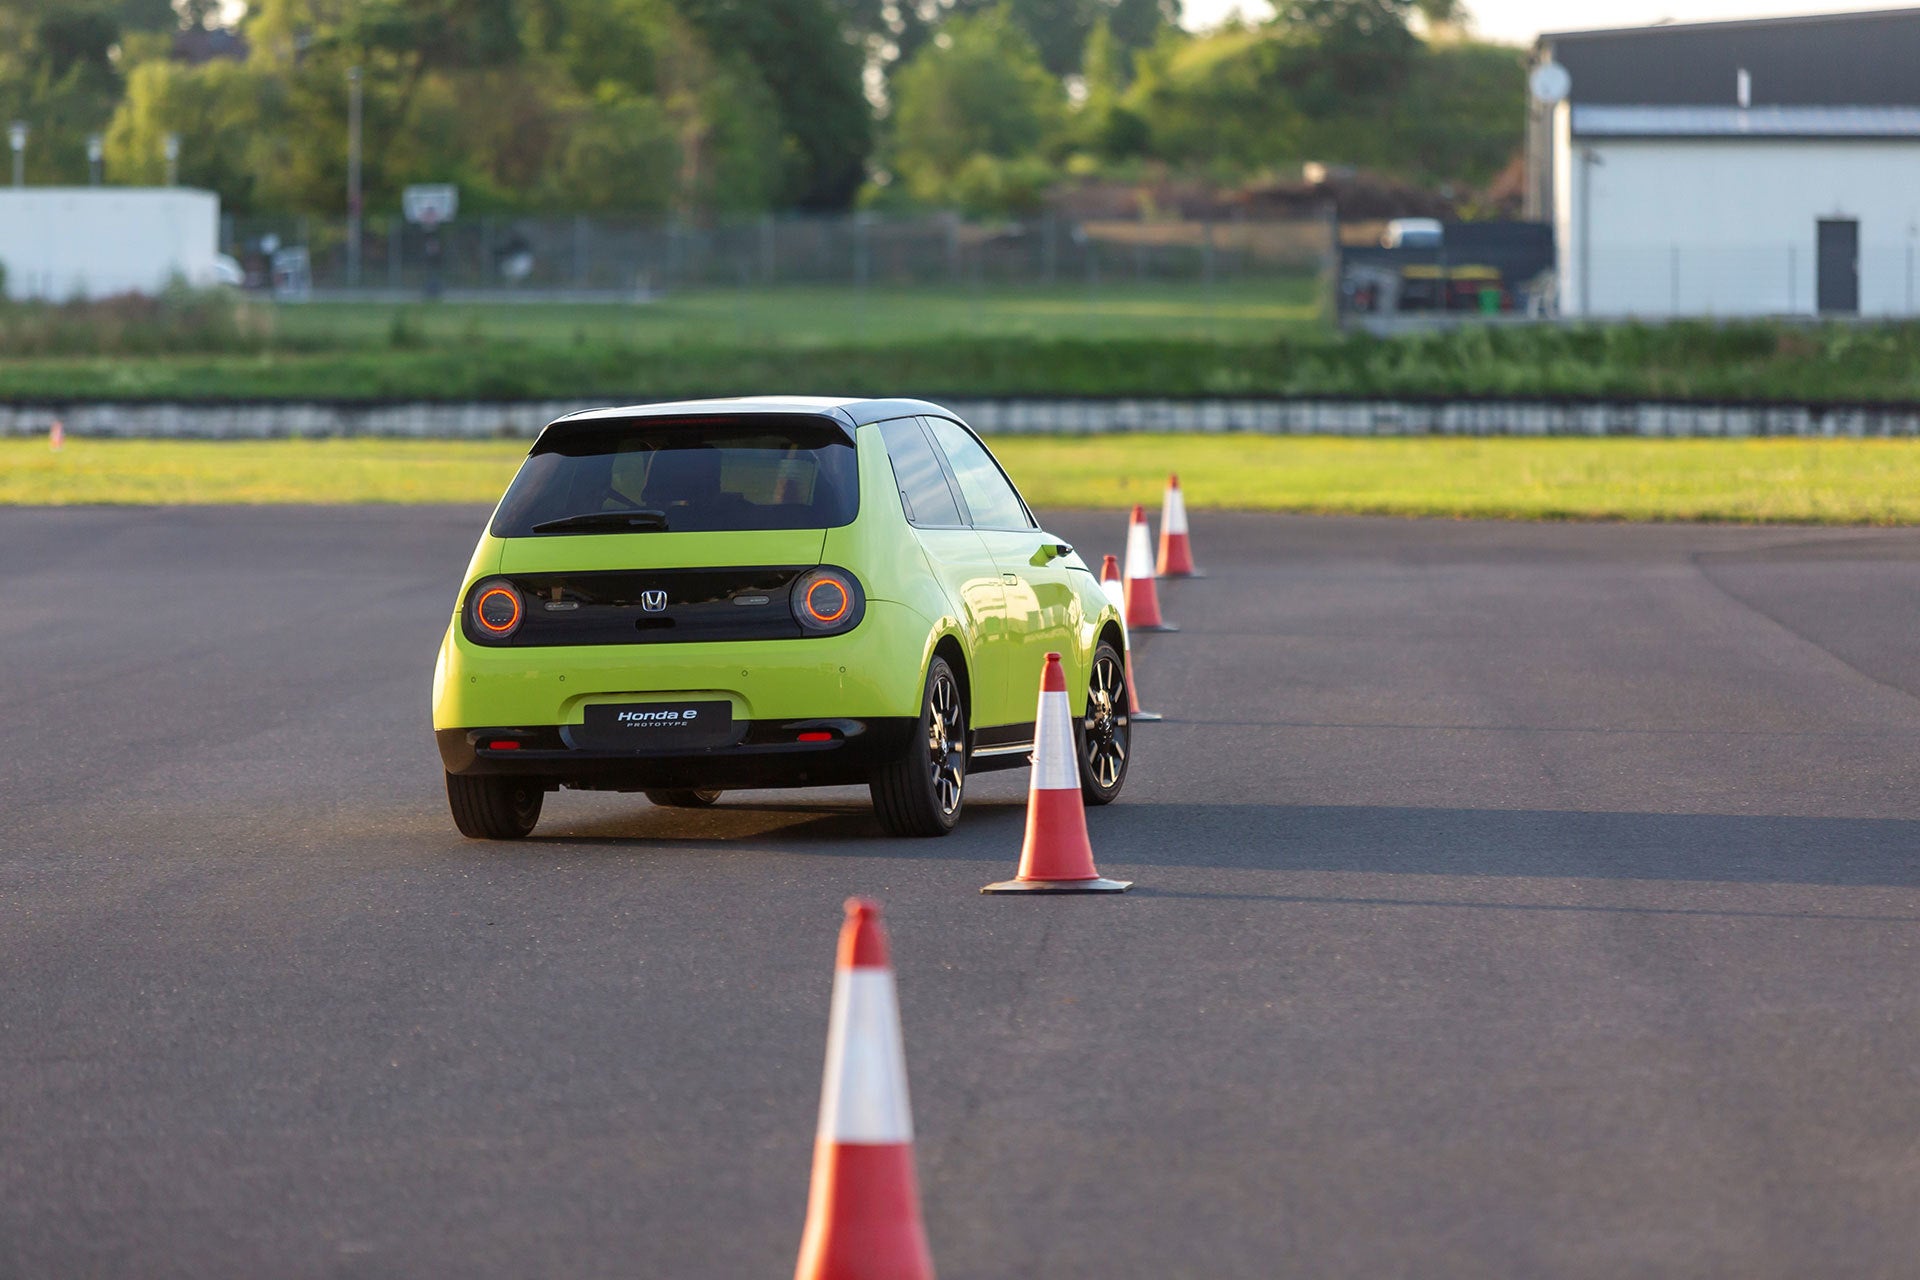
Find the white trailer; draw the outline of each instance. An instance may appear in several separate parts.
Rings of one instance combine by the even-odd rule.
[[[197,288],[217,284],[219,200],[213,192],[179,188],[101,187],[0,187],[0,263],[5,269],[6,294],[13,299],[67,300],[130,293],[155,294],[177,279]]]

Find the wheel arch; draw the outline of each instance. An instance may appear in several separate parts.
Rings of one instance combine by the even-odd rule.
[[[967,718],[966,722],[970,730],[974,722],[974,703],[971,685],[971,675],[966,658],[964,646],[957,635],[946,631],[938,636],[931,647],[926,665],[930,667],[932,659],[936,657],[945,659],[955,674]]]

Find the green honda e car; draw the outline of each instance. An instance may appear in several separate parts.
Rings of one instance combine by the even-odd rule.
[[[1092,805],[1113,801],[1126,779],[1131,746],[1125,680],[1126,634],[1119,614],[1074,548],[1042,529],[987,447],[949,411],[924,401],[795,398],[698,401],[590,411],[562,417],[542,430],[475,549],[435,670],[432,713],[454,822],[470,838],[520,838],[533,830],[546,792],[560,787],[644,792],[657,805],[708,806],[726,789],[868,784],[881,825],[897,835],[942,835],[958,821],[969,773],[1028,764],[1044,655],[1061,653],[1075,710],[1083,794]]]

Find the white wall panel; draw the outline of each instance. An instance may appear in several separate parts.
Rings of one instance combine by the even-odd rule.
[[[1913,314],[1920,243],[1920,141],[1584,139],[1562,152],[1561,184],[1571,200],[1561,211],[1566,259],[1573,267],[1562,305],[1571,314],[1622,316],[1812,314],[1816,308],[1816,223],[1823,218],[1848,218],[1860,222],[1860,310],[1867,315]],[[1577,269],[1583,261],[1591,266],[1590,295]],[[1594,159],[1577,159],[1584,148]]]
[[[9,297],[61,300],[134,292],[156,294],[176,275],[194,286],[212,286],[218,239],[219,205],[214,193],[183,188],[27,187],[0,189],[0,264],[4,264]]]

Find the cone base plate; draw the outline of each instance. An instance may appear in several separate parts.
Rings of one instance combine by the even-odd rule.
[[[1127,624],[1128,632],[1177,632],[1180,628],[1176,625],[1164,623],[1150,624]]]
[[[1134,882],[1101,878],[1082,880],[1008,880],[984,886],[980,892],[984,894],[1014,893],[1055,894],[1106,893],[1125,892]]]
[[[1164,721],[1163,714],[1144,711],[1136,711],[1128,713],[1129,722],[1145,722],[1150,723]]]
[[[1209,576],[1204,570],[1196,570],[1189,572],[1180,572],[1160,573],[1156,575],[1163,580],[1195,579],[1204,578]]]

